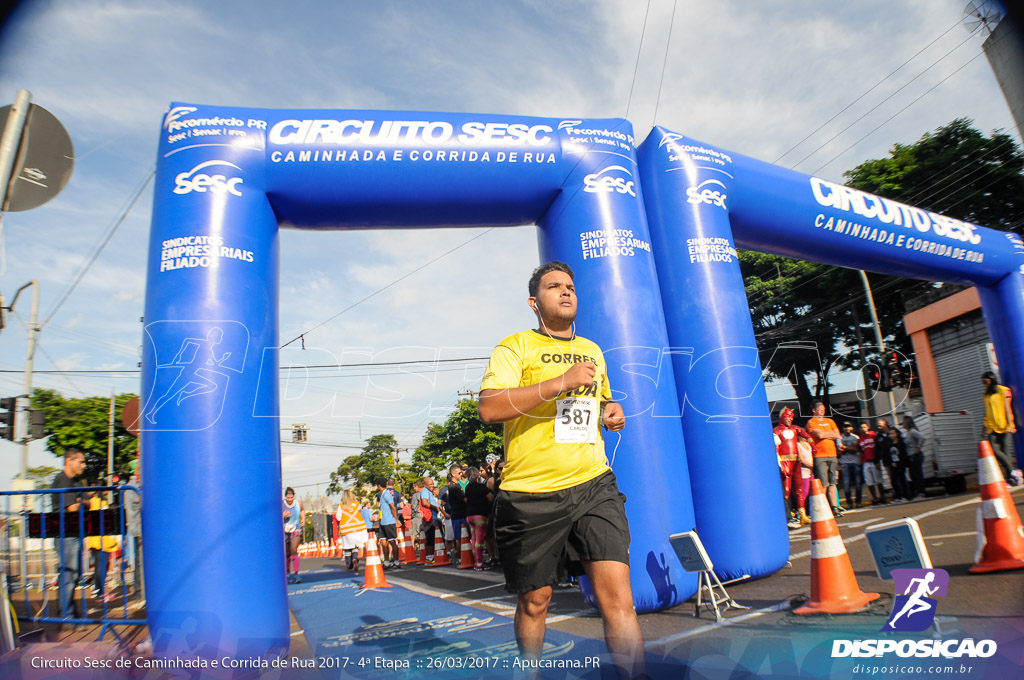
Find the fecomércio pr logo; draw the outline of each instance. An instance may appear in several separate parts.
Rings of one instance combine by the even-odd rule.
[[[938,601],[933,597],[945,597],[949,582],[949,575],[944,569],[896,569],[891,572],[895,586],[896,595],[892,611],[888,620],[880,631],[887,632],[895,631],[910,632],[917,632],[925,630],[931,626],[934,621]]]

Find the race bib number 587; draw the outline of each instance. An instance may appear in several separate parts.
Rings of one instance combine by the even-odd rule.
[[[570,397],[556,400],[555,437],[556,443],[596,443],[599,416],[597,400],[589,398]]]

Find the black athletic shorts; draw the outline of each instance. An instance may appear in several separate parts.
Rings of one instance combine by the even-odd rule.
[[[629,564],[630,535],[624,508],[625,496],[619,492],[614,474],[610,471],[601,476],[570,488],[553,492],[538,493],[516,492],[501,488],[495,501],[495,537],[506,580],[506,590],[511,593],[520,594],[555,585],[568,574],[578,576],[584,573],[581,562],[609,560]]]
[[[397,540],[397,524],[382,524],[380,527],[379,538],[383,540]]]

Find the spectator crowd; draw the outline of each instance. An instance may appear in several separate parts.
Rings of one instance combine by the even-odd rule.
[[[901,427],[893,424],[886,418],[877,418],[875,430],[866,421],[855,427],[851,421],[843,421],[841,429],[832,418],[826,417],[824,402],[816,401],[813,408],[814,416],[807,421],[805,428],[793,424],[793,410],[783,409],[774,432],[790,528],[796,528],[809,523],[806,507],[811,479],[819,479],[835,516],[842,516],[847,510],[864,506],[905,503],[925,496],[924,461],[924,438],[909,415],[903,418]],[[839,493],[841,484],[845,505],[840,502]],[[864,491],[865,485],[871,500],[866,500]]]

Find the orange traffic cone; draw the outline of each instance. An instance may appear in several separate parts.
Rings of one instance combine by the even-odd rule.
[[[434,567],[451,565],[451,562],[446,552],[443,538],[439,530],[435,532],[434,555],[434,561],[428,565]]]
[[[828,613],[835,614],[856,612],[879,597],[879,593],[864,593],[859,588],[849,558],[819,479],[813,479],[810,499],[811,511],[811,598],[809,602],[792,612],[796,614]]]
[[[427,565],[426,556],[426,531],[421,527],[420,534],[418,559],[416,563],[418,565]]]
[[[401,527],[401,523],[398,524],[398,542],[400,546],[400,560],[403,565],[407,565],[416,563],[416,556],[414,552],[410,535],[404,533]]]
[[[983,573],[1024,568],[1024,530],[1013,500],[1008,491],[1000,469],[989,442],[983,440],[979,445],[979,464],[978,481],[982,501],[980,511],[984,520],[985,542],[979,561],[968,570],[972,573]]]
[[[474,567],[473,549],[470,541],[468,529],[466,525],[462,525],[461,530],[461,541],[460,550],[461,560],[458,569],[470,569]]]
[[[388,588],[392,586],[386,582],[383,567],[380,560],[376,540],[371,538],[366,544],[365,555],[366,553],[364,583],[360,588]]]

